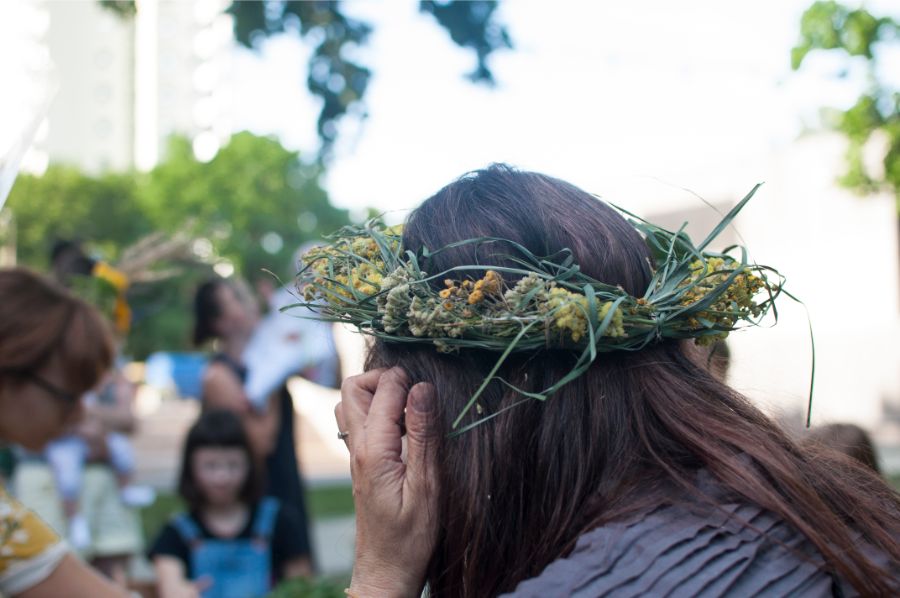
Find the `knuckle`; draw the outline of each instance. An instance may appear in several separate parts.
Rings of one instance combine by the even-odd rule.
[[[352,489],[352,494],[354,498],[361,498],[364,494],[364,493],[358,484],[353,484]]]
[[[354,452],[352,456],[353,462],[357,469],[361,468],[365,468],[368,460],[366,453],[361,447]]]
[[[341,385],[341,394],[348,393],[356,386],[356,378],[359,376],[350,376],[342,380]]]
[[[406,372],[403,368],[399,367],[395,367],[385,372],[384,376],[386,380],[394,384],[401,385],[405,385],[408,380],[408,376]]]

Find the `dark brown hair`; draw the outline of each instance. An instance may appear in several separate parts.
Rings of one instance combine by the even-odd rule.
[[[841,454],[856,460],[876,473],[881,474],[873,442],[866,431],[857,425],[844,423],[834,423],[816,427],[807,434],[804,440],[804,444],[815,450],[834,450]]]
[[[450,438],[451,424],[497,359],[497,353],[439,354],[432,347],[376,343],[368,358],[367,367],[404,366],[413,381],[429,381],[437,387],[432,434],[441,491],[437,516],[442,528],[428,570],[429,586],[435,596],[491,596],[510,591],[571,550],[580,535],[596,526],[668,501],[679,492],[704,499],[695,475],[703,467],[732,495],[776,513],[811,540],[831,568],[864,594],[886,592],[890,579],[866,558],[853,540],[855,531],[896,560],[900,559],[900,503],[896,494],[864,468],[812,459],[746,399],[723,384],[687,354],[680,342],[664,341],[635,352],[603,353],[587,372],[544,401],[527,400],[463,434]],[[412,213],[402,235],[404,248],[419,253],[465,239],[488,236],[516,241],[538,256],[550,256],[568,247],[584,273],[641,297],[652,276],[646,245],[633,227],[608,206],[570,184],[542,175],[495,166],[467,175],[443,189]],[[512,356],[497,375],[524,391],[539,392],[565,376],[576,358],[567,351],[547,351]],[[421,266],[432,275],[461,264],[512,265],[515,249],[496,243],[489,245],[465,245],[435,254]],[[492,383],[478,401],[484,414],[497,413],[523,399],[501,383]]]
[[[200,448],[240,448],[246,455],[248,464],[248,473],[239,493],[239,499],[247,505],[253,505],[261,496],[261,483],[251,448],[243,425],[239,417],[232,411],[220,409],[211,409],[203,411],[190,429],[184,443],[178,489],[180,494],[192,511],[200,510],[207,502],[193,475],[192,460],[193,454]]]
[[[217,337],[215,330],[215,322],[222,313],[217,294],[219,288],[229,284],[224,278],[215,278],[204,282],[197,289],[194,299],[194,319],[193,342],[195,346],[200,346],[209,340]]]
[[[74,396],[80,396],[95,386],[111,366],[114,355],[113,339],[108,324],[96,309],[57,284],[25,268],[0,269],[0,384],[32,374],[54,357],[58,357],[62,365],[66,390]]]

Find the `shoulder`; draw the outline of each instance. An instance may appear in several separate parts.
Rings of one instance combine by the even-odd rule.
[[[520,584],[511,595],[519,597],[545,595],[593,596],[614,593],[624,595],[720,596],[727,595],[831,595],[834,581],[822,568],[822,558],[807,539],[775,515],[753,505],[739,503],[705,507],[665,506],[628,521],[604,525],[582,535],[571,554],[550,564],[541,574]]]
[[[203,383],[214,382],[222,383],[227,382],[235,384],[240,384],[239,378],[233,367],[224,361],[220,360],[211,360],[204,370],[203,379]]]
[[[205,404],[212,407],[228,409],[242,412],[249,408],[242,382],[235,372],[225,363],[211,363],[204,374],[202,382],[202,398]]]
[[[192,534],[185,528],[185,524],[190,524],[190,516],[185,513],[181,513],[172,517],[163,527],[157,535],[148,551],[149,558],[164,555],[177,557],[185,560],[190,550],[188,537]]]
[[[42,581],[51,574],[68,551],[66,546],[55,533],[38,517],[31,511],[10,497],[0,487],[0,592],[7,594],[17,594]]]

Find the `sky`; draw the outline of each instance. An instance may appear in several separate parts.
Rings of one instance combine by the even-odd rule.
[[[415,1],[347,2],[347,13],[373,22],[376,31],[360,56],[374,71],[366,99],[369,116],[363,123],[345,123],[325,184],[335,204],[355,209],[371,205],[387,210],[408,210],[461,173],[499,161],[552,174],[599,193],[644,178],[671,185],[702,188],[704,176],[724,163],[755,157],[794,140],[805,127],[816,126],[820,105],[850,106],[866,82],[861,68],[851,67],[844,80],[833,77],[846,63],[828,54],[813,56],[801,73],[790,71],[790,50],[798,38],[799,19],[809,0],[765,0],[751,4],[700,0],[687,3],[647,0],[626,3],[522,0],[505,0],[496,15],[509,28],[516,50],[496,52],[489,63],[499,83],[495,90],[471,84],[462,77],[474,67],[474,55],[457,47],[428,15],[419,14]],[[285,36],[266,42],[261,55],[237,49],[235,77],[240,83],[236,98],[235,128],[277,134],[287,146],[309,155],[316,147],[314,124],[317,106],[304,89],[307,48],[299,40]],[[868,2],[869,10],[896,11],[888,2]],[[900,55],[886,61],[900,74]]]
[[[468,82],[463,76],[475,67],[474,53],[455,46],[431,16],[420,13],[417,0],[344,1],[346,13],[374,24],[371,40],[356,57],[374,71],[366,97],[367,119],[345,119],[335,154],[323,182],[334,203],[362,213],[367,206],[403,213],[464,172],[499,161],[561,177],[600,195],[614,198],[637,189],[688,188],[710,195],[714,174],[728,172],[736,162],[752,163],[794,141],[803,130],[817,126],[820,106],[849,107],[866,84],[862,62],[851,63],[844,78],[834,77],[849,64],[839,56],[819,52],[811,55],[800,73],[790,71],[790,49],[797,42],[800,17],[811,0],[760,0],[752,4],[709,0],[634,0],[629,2],[558,0],[503,0],[495,18],[509,29],[516,49],[496,52],[489,61],[499,85],[493,89]],[[233,129],[275,135],[287,146],[310,158],[319,146],[314,127],[319,107],[304,87],[310,46],[291,34],[267,40],[259,53],[237,47],[233,51]],[[26,19],[12,18],[0,21],[0,48],[13,55],[16,27],[40,27]],[[0,112],[13,115],[35,100],[23,94],[0,94]],[[895,44],[891,55],[882,57],[883,70],[900,89],[900,44]],[[900,17],[898,0],[866,1],[871,11]],[[11,132],[20,135],[21,118],[0,118],[0,146]],[[746,190],[765,177],[765,172],[752,166],[735,186]],[[3,74],[11,90],[30,87]],[[13,72],[27,78],[33,68],[28,66]],[[45,56],[26,54],[28,61],[46,60]]]

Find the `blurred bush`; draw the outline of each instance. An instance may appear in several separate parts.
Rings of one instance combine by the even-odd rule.
[[[15,243],[18,263],[47,272],[52,245],[59,239],[81,240],[92,256],[115,263],[124,248],[153,231],[175,233],[189,223],[193,240],[191,260],[181,264],[180,275],[159,282],[133,285],[127,294],[134,316],[126,352],[138,360],[157,350],[184,350],[189,346],[193,290],[199,282],[215,273],[233,272],[255,282],[271,277],[266,268],[288,282],[293,274],[292,255],[300,245],[349,223],[347,211],[333,207],[320,184],[321,166],[303,164],[298,153],[285,149],[277,140],[245,132],[234,135],[210,162],[200,162],[194,156],[189,139],[179,136],[171,137],[165,160],[150,172],[105,173],[93,176],[66,165],[53,165],[41,176],[22,174],[13,187],[7,206],[14,218],[0,243]]]

